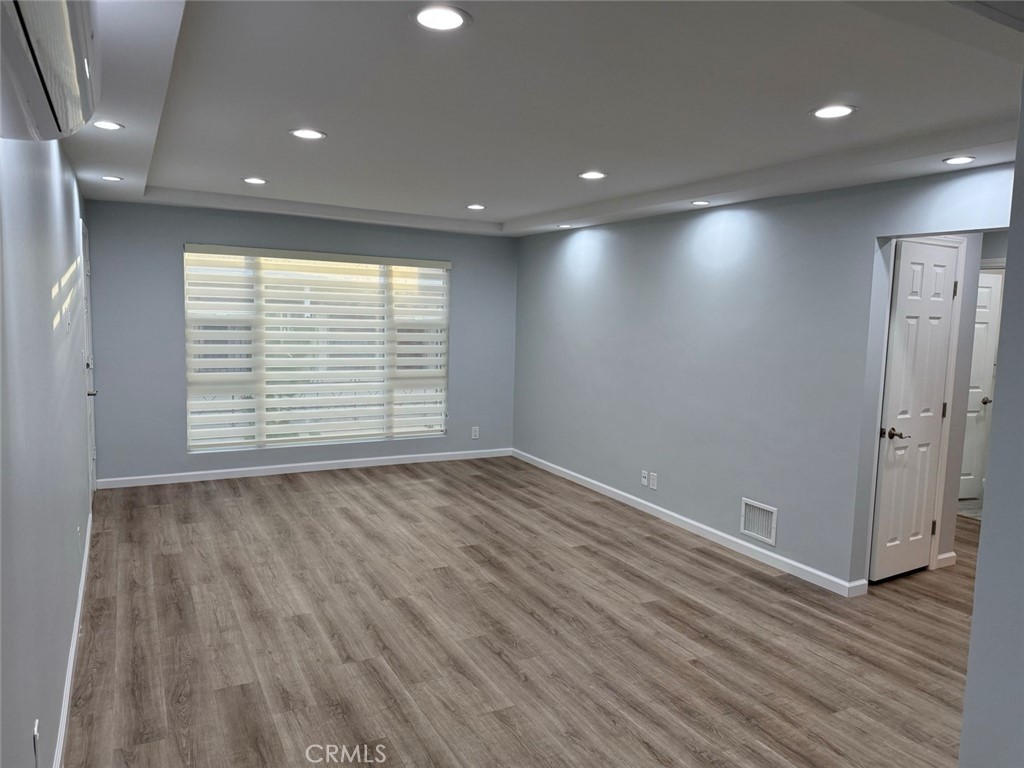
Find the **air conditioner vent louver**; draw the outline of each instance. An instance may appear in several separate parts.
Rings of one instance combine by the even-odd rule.
[[[741,507],[741,533],[774,546],[776,542],[777,509],[743,497]]]
[[[4,97],[0,125],[0,134],[5,138],[29,140],[50,140],[69,136],[87,124],[91,118],[99,96],[100,64],[94,44],[93,3],[76,0],[51,0],[45,3],[26,0],[4,0],[0,5],[0,48],[3,52],[2,73]]]

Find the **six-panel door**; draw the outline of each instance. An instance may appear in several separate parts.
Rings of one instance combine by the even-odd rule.
[[[945,390],[958,246],[901,240],[897,245],[883,406],[883,427],[888,434],[880,438],[879,471],[870,578],[875,580],[929,565],[931,545],[931,524],[935,518],[940,478],[939,456],[942,431],[942,409]]]

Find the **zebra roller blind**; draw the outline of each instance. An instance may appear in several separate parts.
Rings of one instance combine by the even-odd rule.
[[[443,435],[445,431],[448,351],[449,263],[187,245],[184,256],[187,380],[187,444],[189,452],[311,443],[346,442]]]

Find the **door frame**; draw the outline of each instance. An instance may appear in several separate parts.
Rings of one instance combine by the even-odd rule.
[[[84,218],[79,218],[79,250],[81,258],[84,324],[83,353],[87,391],[95,386],[94,373],[92,321],[93,309],[91,295],[91,267],[89,231]],[[97,485],[96,458],[95,405],[93,397],[86,393],[86,410],[88,445],[88,468],[90,492],[90,501]]]
[[[878,388],[877,410],[875,424],[881,426],[888,364],[889,337],[898,242],[908,241],[931,245],[944,245],[957,244],[957,262],[954,277],[960,287],[964,285],[967,239],[960,234],[947,235],[901,236],[893,237],[880,249],[888,271],[887,278],[888,292],[884,312],[884,338],[881,351],[881,373]],[[943,558],[944,562],[940,562],[939,544],[942,530],[942,514],[945,504],[945,485],[952,417],[948,412],[941,427],[939,453],[939,470],[935,480],[937,484],[933,514],[936,530],[930,543],[929,570],[954,564],[955,558]],[[951,309],[950,336],[944,390],[944,400],[952,406],[961,319],[962,294],[958,292]],[[872,543],[878,503],[879,465],[882,444],[880,439],[876,439],[873,455],[871,494],[871,513],[868,527],[867,568],[869,573],[873,548]]]

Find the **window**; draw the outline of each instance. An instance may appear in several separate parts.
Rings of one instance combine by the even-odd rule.
[[[446,419],[449,263],[208,246],[186,245],[184,253],[187,380],[187,447],[194,451],[301,444],[347,442],[444,435]]]

